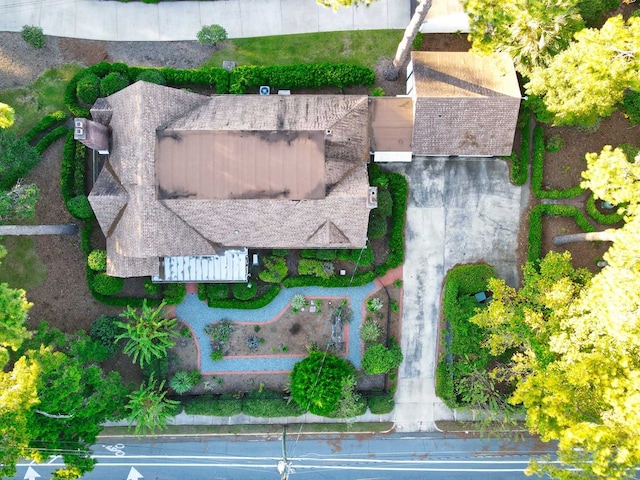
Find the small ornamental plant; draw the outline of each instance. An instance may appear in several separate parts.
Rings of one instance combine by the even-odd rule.
[[[22,37],[25,42],[33,47],[37,49],[43,48],[46,44],[46,38],[41,27],[30,25],[24,25],[22,28]]]
[[[216,24],[211,25],[203,26],[197,34],[197,41],[201,44],[215,47],[219,43],[224,42],[227,38],[227,33],[225,29],[221,26]]]
[[[371,298],[366,301],[367,308],[369,312],[374,313],[380,311],[383,307],[383,301],[378,298]]]

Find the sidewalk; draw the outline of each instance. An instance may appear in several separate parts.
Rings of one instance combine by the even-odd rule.
[[[0,31],[20,31],[23,25],[39,25],[46,35],[110,41],[162,41],[195,40],[197,33],[203,25],[220,24],[226,29],[230,38],[237,38],[332,31],[390,29],[404,29],[411,19],[410,0],[378,0],[367,7],[341,8],[336,12],[318,5],[315,0],[228,0],[206,1],[165,1],[158,4],[147,4],[140,2],[125,3],[117,1],[83,0],[36,0],[30,1],[0,0]]]

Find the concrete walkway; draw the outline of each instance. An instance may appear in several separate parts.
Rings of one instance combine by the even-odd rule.
[[[147,4],[140,2],[124,3],[117,1],[81,0],[32,0],[28,1],[0,0],[0,31],[20,31],[23,25],[39,25],[47,35],[109,41],[158,41],[195,40],[197,33],[203,25],[220,24],[226,29],[230,38],[236,38],[333,31],[388,29],[404,29],[408,23],[411,15],[409,0],[378,0],[369,7],[342,8],[336,12],[318,5],[315,0],[228,0],[206,1],[165,1],[158,4]]]
[[[410,164],[394,165],[388,167],[407,175],[411,192],[407,211],[406,248],[403,281],[404,291],[402,349],[405,358],[400,368],[394,420],[399,431],[431,431],[435,429],[434,421],[454,419],[456,413],[449,410],[435,394],[435,368],[437,361],[438,320],[442,282],[447,271],[456,264],[484,261],[493,265],[499,275],[512,285],[516,284],[518,276],[516,252],[522,205],[526,205],[526,189],[510,185],[507,162],[497,159],[416,159]]]

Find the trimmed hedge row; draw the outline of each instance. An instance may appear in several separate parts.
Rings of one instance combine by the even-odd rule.
[[[529,219],[529,231],[527,260],[532,262],[540,260],[542,253],[542,218],[543,214],[557,216],[573,217],[580,228],[585,232],[592,232],[596,230],[587,219],[583,212],[572,206],[567,205],[547,204],[539,204],[532,208]]]
[[[523,185],[527,182],[528,176],[528,171],[530,148],[529,136],[530,122],[530,116],[527,112],[521,131],[521,142],[519,154],[516,156],[515,152],[512,152],[510,159],[511,165],[510,176],[511,180],[514,185]]]
[[[256,87],[267,85],[282,89],[313,88],[320,88],[330,86],[342,88],[350,86],[371,86],[375,81],[375,73],[370,68],[346,64],[318,63],[320,64],[307,64],[263,66],[241,66],[232,70],[230,76],[230,93],[241,94],[246,92],[247,87]]]
[[[544,133],[542,127],[536,126],[534,129],[534,140],[532,166],[532,188],[536,196],[541,199],[545,198],[549,199],[572,198],[584,193],[585,189],[578,185],[568,189],[560,190],[548,190],[543,188],[543,182],[544,160],[546,150],[544,142]]]
[[[453,375],[450,365],[447,363],[446,358],[442,357],[436,368],[435,377],[435,394],[451,409],[456,408],[458,404],[455,393]]]
[[[41,156],[47,148],[53,143],[60,138],[66,135],[69,130],[70,129],[62,124],[49,132],[41,138],[35,146],[35,149]]]
[[[73,139],[73,130],[69,130],[66,137],[62,155],[60,184],[62,197],[65,203],[75,197],[85,194],[85,177],[86,167],[85,163],[86,147]]]
[[[77,73],[67,84],[64,97],[65,104],[71,113],[78,117],[89,117],[88,101],[95,96],[95,76],[100,80],[101,95],[107,95],[125,87],[125,82],[134,82],[140,79],[146,79],[159,84],[165,83],[172,86],[205,85],[215,89],[217,94],[234,93],[245,93],[247,87],[258,87],[262,85],[272,85],[282,89],[305,88],[321,88],[327,86],[343,87],[360,85],[371,86],[375,81],[375,73],[370,68],[346,64],[305,64],[282,66],[239,66],[231,72],[221,68],[182,69],[162,68],[130,67],[122,63],[114,63],[100,62]],[[84,101],[79,100],[80,96]]]
[[[186,414],[193,415],[202,415],[224,417],[236,415],[242,413],[255,417],[265,418],[288,417],[295,417],[305,414],[306,410],[293,401],[288,401],[282,393],[272,391],[250,392],[241,398],[233,394],[211,395],[204,395],[183,401],[182,405]],[[390,413],[395,406],[392,394],[383,394],[378,392],[362,397],[362,414],[366,411],[368,404],[371,413],[380,415]]]
[[[593,219],[600,224],[605,225],[610,225],[618,223],[624,219],[624,215],[617,212],[617,208],[613,208],[612,213],[607,214],[600,212],[596,205],[596,200],[593,193],[587,198],[586,204],[586,210],[588,215]]]
[[[207,303],[209,307],[214,308],[251,309],[256,309],[261,308],[267,305],[280,293],[281,287],[275,284],[270,286],[268,290],[261,296],[248,300],[240,300],[233,298],[216,299],[208,298]]]
[[[47,115],[46,115],[33,127],[24,134],[23,137],[28,143],[32,143],[42,133],[54,126],[66,120],[67,115],[61,111],[56,111],[52,113]]]
[[[174,86],[195,85],[205,85],[214,88],[218,94],[229,93],[229,71],[220,68],[182,69],[162,68],[158,69],[142,67],[129,66],[123,63],[115,63],[101,62],[80,71],[70,80],[65,89],[64,100],[65,104],[71,113],[78,117],[89,117],[90,113],[87,104],[78,100],[79,93],[86,100],[92,99],[95,92],[95,76],[101,81],[101,95],[107,95],[125,87],[127,83],[136,82],[139,78],[151,80],[155,83],[160,83],[164,80],[166,84]]]

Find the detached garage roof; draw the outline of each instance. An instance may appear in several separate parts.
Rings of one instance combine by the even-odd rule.
[[[517,76],[511,60],[506,53],[482,56],[467,52],[413,52],[409,72],[408,87],[415,99],[415,113],[413,139],[413,153],[419,155],[502,156],[511,153],[521,98]]]

